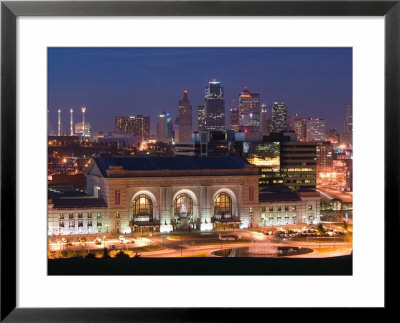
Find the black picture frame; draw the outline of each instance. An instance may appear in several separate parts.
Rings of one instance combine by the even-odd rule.
[[[398,127],[400,104],[400,1],[320,1],[265,1],[89,1],[67,2],[47,1],[2,1],[1,6],[1,287],[1,321],[10,322],[83,322],[87,321],[108,322],[151,321],[157,322],[166,321],[236,321],[239,309],[180,309],[98,308],[71,309],[67,308],[17,308],[16,273],[17,267],[16,256],[16,128],[16,19],[20,16],[385,16],[385,214],[385,309],[391,309],[393,304],[389,297],[391,290],[399,279],[393,274],[392,259],[386,255],[396,254],[396,246],[389,241],[390,237],[397,236],[399,229],[398,207],[399,201],[399,132]],[[264,313],[258,313],[260,309],[253,309],[252,318]]]

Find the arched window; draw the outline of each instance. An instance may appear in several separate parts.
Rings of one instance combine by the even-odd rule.
[[[146,195],[142,194],[135,198],[133,205],[133,212],[134,220],[137,221],[152,221],[153,211],[153,207],[151,199]]]
[[[215,197],[214,202],[214,216],[220,216],[224,218],[227,218],[232,216],[232,200],[230,196],[226,193],[220,193]]]
[[[186,193],[182,193],[177,196],[174,202],[174,212],[175,216],[184,217],[191,216],[193,213],[193,201],[191,197],[187,194]]]

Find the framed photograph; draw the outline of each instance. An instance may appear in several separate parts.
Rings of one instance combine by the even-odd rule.
[[[325,307],[390,308],[390,257],[396,248],[388,240],[397,233],[388,214],[396,214],[398,155],[399,16],[399,1],[203,1],[43,2],[3,1],[1,7],[1,89],[2,186],[1,209],[1,321],[126,321],[132,319],[144,321],[196,320],[214,318],[233,321],[237,308],[294,308]]]

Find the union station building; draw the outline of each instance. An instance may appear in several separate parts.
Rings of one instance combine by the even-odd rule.
[[[87,194],[58,196],[54,194],[49,194],[48,207],[48,235],[148,232],[169,232],[177,230],[197,230],[206,231],[215,229],[219,230],[237,228],[257,228],[262,226],[304,223],[309,224],[319,222],[319,204],[320,198],[318,192],[290,192],[285,196],[259,191],[259,172],[257,167],[248,163],[244,158],[236,156],[214,157],[181,157],[177,158],[155,157],[134,157],[103,156],[93,158],[86,171],[87,183]]]

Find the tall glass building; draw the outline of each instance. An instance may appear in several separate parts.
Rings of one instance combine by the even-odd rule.
[[[205,126],[206,130],[225,130],[225,104],[223,86],[222,88],[220,82],[214,80],[209,82],[209,86],[205,89],[205,101],[206,121]]]
[[[170,113],[163,112],[159,115],[157,125],[157,140],[159,141],[168,143],[168,142],[172,141],[173,137],[173,124],[172,117]]]
[[[286,105],[282,102],[281,103],[275,102],[274,102],[271,107],[271,122],[272,132],[276,133],[279,132],[284,132],[288,130],[288,113]]]
[[[240,126],[240,130],[247,132],[260,132],[260,95],[257,93],[251,93],[248,89],[244,89],[239,95]]]
[[[204,105],[199,105],[198,108],[198,131],[205,131],[206,129],[206,109]]]
[[[185,90],[184,91],[183,99],[179,101],[178,112],[178,117],[176,122],[177,126],[177,135],[174,141],[181,142],[192,142],[192,107],[189,101],[187,92],[189,91]]]

